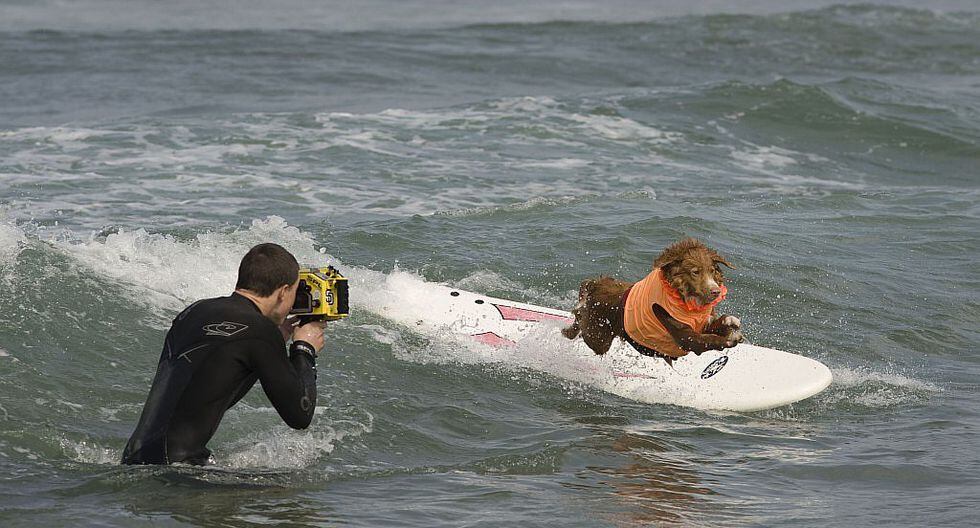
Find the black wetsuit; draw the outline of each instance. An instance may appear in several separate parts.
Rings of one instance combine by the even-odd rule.
[[[215,432],[225,412],[245,395],[259,379],[267,396],[286,424],[295,429],[307,428],[312,418],[316,401],[316,373],[312,347],[303,342],[294,343],[287,357],[283,336],[274,323],[263,315],[251,300],[236,293],[231,296],[200,301],[188,307],[176,317],[167,335],[155,377],[138,424],[124,451],[122,460],[123,464],[165,464],[174,463],[207,464],[211,453],[205,446]]]

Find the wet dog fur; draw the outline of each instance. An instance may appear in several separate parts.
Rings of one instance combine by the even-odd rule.
[[[561,332],[567,339],[574,339],[579,336],[598,355],[606,354],[615,338],[623,338],[625,334],[623,316],[623,294],[634,284],[605,276],[584,280],[580,286],[578,303],[572,311],[575,321]],[[719,266],[734,267],[714,250],[693,238],[686,238],[666,248],[654,261],[654,268],[660,267],[667,281],[687,300],[693,300],[703,305],[712,302],[720,295],[725,278]],[[712,319],[702,333],[695,332],[691,327],[670,316],[664,308],[654,305],[654,312],[681,349],[698,354],[708,350],[719,350],[732,347],[743,340],[740,319],[730,315],[716,316],[712,308]]]

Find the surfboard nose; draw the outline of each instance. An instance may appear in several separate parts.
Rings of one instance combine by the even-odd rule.
[[[727,410],[747,412],[769,409],[804,400],[820,393],[832,383],[833,375],[830,369],[820,361],[791,353],[744,343],[732,349],[729,355],[731,357],[726,374],[730,377],[737,377],[740,381],[723,408]]]

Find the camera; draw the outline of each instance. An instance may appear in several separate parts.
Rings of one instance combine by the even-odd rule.
[[[307,268],[299,270],[299,285],[297,289],[296,298],[290,314],[298,317],[302,323],[314,321],[331,321],[348,317],[349,311],[348,280],[344,277],[332,265],[325,268]]]

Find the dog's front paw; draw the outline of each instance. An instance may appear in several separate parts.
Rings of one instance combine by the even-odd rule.
[[[734,347],[738,344],[744,341],[744,337],[741,331],[737,330],[736,331],[729,333],[726,338],[726,347],[729,348]]]
[[[735,316],[729,315],[725,315],[721,317],[719,322],[721,326],[733,330],[733,331],[741,329],[741,323],[739,318]]]
[[[726,343],[727,347],[733,347],[745,340],[741,328],[741,323],[738,317],[730,315],[725,315],[720,318],[719,323],[725,331]]]

